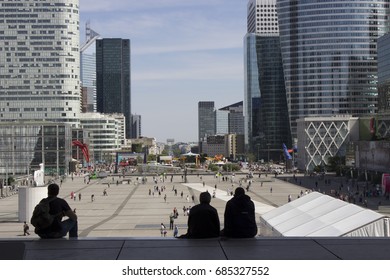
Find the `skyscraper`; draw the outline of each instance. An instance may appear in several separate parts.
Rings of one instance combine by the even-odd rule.
[[[390,114],[390,33],[386,34],[378,39],[378,113],[385,113]]]
[[[96,40],[101,37],[97,32],[93,31],[90,27],[90,23],[88,21],[86,24],[86,41],[82,45],[80,49],[81,71],[82,97],[82,113],[91,112],[97,112],[96,95]]]
[[[126,119],[126,138],[129,139],[131,138],[132,125],[131,120],[131,100],[130,77],[130,39],[108,38],[96,40],[96,66],[97,88],[97,111],[101,113],[123,113]]]
[[[201,141],[208,136],[214,135],[216,131],[215,126],[215,116],[214,109],[215,111],[215,106],[213,101],[200,101],[198,104],[198,135],[199,139],[197,140]]]
[[[38,1],[25,0],[21,1],[0,1],[0,118],[1,122],[20,120],[43,120],[57,122],[67,122],[74,126],[79,126],[80,102],[80,64],[79,41],[79,0],[66,0],[58,1],[44,0]]]
[[[245,67],[245,95],[244,99],[245,119],[245,142],[247,146],[247,150],[251,151],[259,159],[267,159],[280,160],[281,152],[283,143],[289,146],[291,142],[286,96],[284,85],[284,80],[283,67],[278,32],[278,26],[276,8],[276,0],[250,0],[248,3],[248,32],[245,37],[244,41]]]
[[[141,115],[133,114],[131,118],[132,124],[132,133],[131,138],[140,138],[142,136],[141,127],[142,122],[141,121]]]
[[[223,111],[228,112],[228,128],[226,133],[232,134],[243,135],[245,134],[244,124],[245,124],[244,120],[243,109],[243,102],[241,101],[224,107],[219,109],[218,111]]]
[[[305,117],[341,115],[349,114],[355,116],[377,113],[377,38],[386,33],[389,16],[389,4],[388,0],[376,1],[330,1],[319,0],[303,1],[277,0],[277,8],[279,23],[280,37],[289,114],[293,138],[297,139],[297,119]]]
[[[247,7],[247,33],[253,33],[265,36],[278,36],[279,32],[277,15],[276,6],[276,0],[249,0]]]

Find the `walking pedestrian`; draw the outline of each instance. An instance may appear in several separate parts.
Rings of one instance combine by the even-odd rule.
[[[167,232],[166,229],[165,225],[162,223],[161,224],[160,230],[161,236],[162,238],[164,236],[165,237]]]
[[[174,230],[173,235],[174,237],[178,237],[178,228],[176,224]]]
[[[29,225],[25,222],[27,221],[24,221],[23,228],[23,234],[24,236],[29,235],[30,235],[29,230]]]
[[[168,229],[173,230],[174,222],[174,217],[175,219],[174,213],[171,213],[169,217],[170,227],[170,228]]]

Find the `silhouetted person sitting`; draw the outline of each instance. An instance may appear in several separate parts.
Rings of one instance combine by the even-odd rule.
[[[211,197],[210,193],[206,192],[201,192],[199,199],[201,203],[192,207],[189,213],[188,222],[188,229],[186,234],[180,236],[180,238],[212,238],[220,236],[220,223],[218,214],[216,209],[210,205]]]
[[[59,193],[59,186],[53,183],[48,186],[48,197],[50,208],[49,213],[55,217],[52,223],[49,227],[43,229],[35,228],[35,233],[39,235],[42,238],[60,238],[65,236],[69,233],[70,238],[78,238],[78,229],[77,216],[72,210],[68,204],[64,199],[56,197]],[[63,216],[67,216],[69,219],[62,221]]]
[[[245,190],[241,187],[239,187],[235,190],[234,197],[227,202],[224,215],[224,228],[221,232],[222,237],[223,236],[235,238],[250,238],[254,237],[257,233],[257,227],[255,217],[255,207],[249,196],[245,194]]]

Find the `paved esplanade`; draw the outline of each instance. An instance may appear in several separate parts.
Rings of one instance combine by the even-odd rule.
[[[248,184],[245,180],[247,174],[237,174],[232,182],[230,177],[225,182],[211,173],[208,175],[187,175],[187,183],[183,183],[183,176],[179,174],[172,177],[169,173],[163,181],[159,175],[157,185],[153,180],[153,176],[147,176],[147,182],[142,183],[141,177],[128,176],[124,179],[118,176],[114,176],[103,179],[91,180],[89,185],[83,176],[75,176],[73,180],[69,177],[62,183],[59,196],[67,200],[72,209],[76,209],[79,220],[79,237],[160,237],[160,224],[164,223],[169,230],[169,217],[175,206],[180,216],[174,221],[179,228],[179,234],[186,233],[187,218],[184,214],[183,207],[189,207],[198,203],[199,192],[208,190],[212,195],[217,185],[216,196],[210,203],[217,209],[223,227],[223,217],[226,201],[232,197],[228,195],[228,190],[232,190],[238,186],[240,181],[245,189]],[[263,174],[260,179],[256,173],[248,193],[256,205],[256,221],[259,222],[259,216],[275,207],[285,204],[289,194],[294,199],[305,189],[296,184],[290,183],[286,180],[292,181],[292,175],[285,175],[275,178],[272,174],[267,177]],[[24,238],[22,228],[23,223],[18,221],[18,194],[0,200],[0,237],[17,237]],[[298,183],[310,189],[314,188],[314,179],[298,175]],[[325,192],[324,181],[319,181],[318,188]],[[153,190],[156,185],[161,189],[163,185],[166,189],[160,193]],[[35,236],[32,225],[30,227],[31,237]],[[76,199],[70,199],[70,195],[73,190]],[[172,236],[174,231],[168,231],[167,236]],[[102,194],[105,189],[108,195]],[[94,202],[90,199],[94,194]],[[177,195],[173,189],[177,190]]]

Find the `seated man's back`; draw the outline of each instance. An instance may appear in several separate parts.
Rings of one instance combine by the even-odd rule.
[[[220,233],[220,224],[219,217],[217,211],[214,207],[209,204],[211,200],[211,196],[208,192],[204,192],[200,194],[200,204],[192,207],[189,214],[188,221],[188,230],[186,234],[179,237],[186,238],[209,238],[218,237]]]
[[[41,229],[39,228],[35,228],[35,232],[42,238],[58,238],[66,236],[69,232],[69,237],[78,237],[78,231],[77,216],[71,209],[68,203],[63,199],[57,197],[59,190],[59,186],[56,184],[50,184],[48,187],[48,197],[45,199],[49,201],[50,208],[49,213],[54,217],[53,221],[49,227]],[[64,216],[67,216],[69,219],[62,221]]]
[[[227,202],[224,215],[224,226],[223,235],[230,237],[243,238],[247,238],[254,237],[257,233],[257,225],[255,219],[255,207],[249,196],[246,195],[244,188],[238,187],[235,191],[234,197]]]

